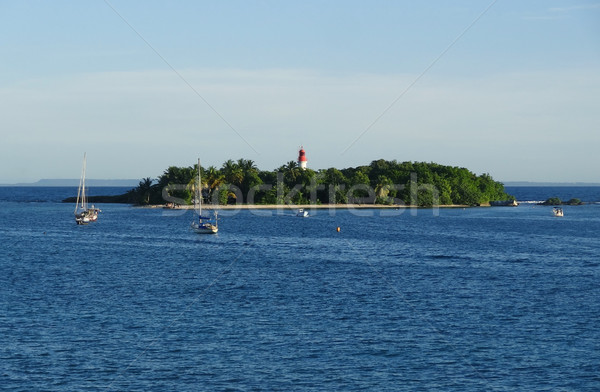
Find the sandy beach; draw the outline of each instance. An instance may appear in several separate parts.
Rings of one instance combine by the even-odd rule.
[[[418,208],[422,209],[441,208],[466,208],[471,206],[465,205],[443,205],[427,207],[422,207],[411,205],[390,205],[368,204],[323,204],[319,205],[309,204],[294,205],[280,204],[251,205],[243,204],[236,204],[234,205],[203,205],[203,209],[226,210],[234,210],[238,209],[243,210],[274,210],[283,209],[296,210],[301,208],[306,210],[317,209],[405,209]],[[154,208],[177,209],[194,209],[194,205],[179,205],[175,207],[171,207],[166,205],[150,205],[148,206],[142,206],[142,208]]]

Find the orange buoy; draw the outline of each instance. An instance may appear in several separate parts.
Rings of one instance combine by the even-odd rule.
[[[341,230],[339,226],[338,226],[336,230],[338,231],[336,232],[340,232],[340,230]]]

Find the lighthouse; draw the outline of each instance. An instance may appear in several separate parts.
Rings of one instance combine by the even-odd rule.
[[[305,170],[307,167],[307,160],[305,155],[305,151],[302,146],[300,147],[298,158],[298,166],[303,170]]]

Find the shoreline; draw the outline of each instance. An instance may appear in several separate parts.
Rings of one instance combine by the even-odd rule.
[[[426,206],[404,205],[388,205],[366,204],[323,204],[319,205],[309,204],[290,205],[284,204],[269,204],[261,205],[235,204],[233,205],[203,205],[203,209],[222,210],[283,210],[287,209],[292,210],[303,209],[307,210],[322,209],[423,209],[446,208],[470,208],[474,206],[462,205],[444,205]],[[139,208],[161,209],[186,210],[196,208],[192,205],[182,205],[174,207],[170,207],[164,204],[156,205],[136,206]]]

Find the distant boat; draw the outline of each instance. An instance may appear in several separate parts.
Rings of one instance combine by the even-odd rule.
[[[86,166],[86,154],[84,153],[82,168],[82,172],[78,189],[78,193],[76,203],[74,214],[76,223],[79,225],[87,224],[96,221],[98,218],[98,213],[101,211],[93,206],[92,204],[91,208],[88,208],[85,184]]]
[[[299,217],[309,217],[309,212],[301,208],[297,210],[296,216]]]
[[[563,217],[564,215],[563,209],[559,207],[554,207],[553,210],[553,215],[557,217]]]
[[[195,196],[194,201],[195,207],[198,217],[198,221],[194,220],[191,224],[192,229],[199,234],[216,234],[218,231],[217,213],[214,210],[212,218],[202,216],[202,193],[201,189],[202,187],[200,169],[200,161],[198,158],[198,182],[196,186]]]

